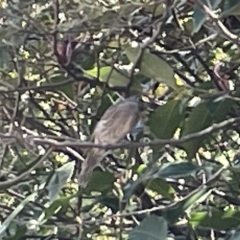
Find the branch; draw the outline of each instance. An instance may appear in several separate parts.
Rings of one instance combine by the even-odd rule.
[[[221,174],[228,168],[225,166],[223,166],[205,183],[201,185],[197,188],[184,197],[180,200],[172,203],[167,206],[161,206],[153,207],[149,209],[140,210],[136,211],[129,212],[127,213],[123,213],[113,214],[105,218],[107,218],[126,217],[135,215],[139,215],[153,212],[161,210],[164,212],[165,212],[169,209],[173,208],[179,204],[180,202],[184,202],[185,201],[189,198],[194,195],[198,192],[204,188],[206,189],[206,192],[212,192],[213,190],[210,185],[215,180],[221,176]]]
[[[44,155],[36,159],[34,164],[33,166],[30,164],[28,169],[20,175],[13,179],[7,181],[1,182],[0,183],[0,189],[3,190],[17,184],[27,176],[41,164],[49,155],[52,151],[52,148],[49,148]]]
[[[226,37],[226,38],[234,43],[239,47],[239,37],[236,35],[230,32],[224,25],[220,20],[218,15],[217,15],[206,5],[201,1],[199,0],[195,0],[195,3],[209,16],[213,23],[215,23],[219,29],[221,34]]]
[[[156,146],[158,145],[163,146],[167,145],[174,146],[178,146],[183,143],[188,142],[201,137],[211,134],[228,126],[230,126],[240,122],[240,116],[235,118],[231,118],[227,120],[215,124],[198,132],[189,134],[178,139],[169,139],[167,140],[159,139],[148,142],[135,142],[121,143],[113,145],[107,145],[95,144],[91,142],[84,142],[74,138],[61,137],[51,136],[29,136],[20,139],[16,136],[11,136],[0,133],[0,143],[6,141],[6,139],[10,140],[21,141],[26,140],[28,144],[32,146],[37,145],[46,145],[57,148],[62,147],[70,147],[93,148],[100,148],[109,150],[112,149],[124,148],[127,149],[139,147],[152,146]]]

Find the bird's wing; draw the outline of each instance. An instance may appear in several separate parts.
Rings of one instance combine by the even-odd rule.
[[[130,100],[126,99],[126,100],[118,102],[117,104],[111,106],[104,114],[101,119],[97,124],[94,131],[93,135],[96,140],[95,142],[104,142],[108,143],[113,144],[122,139],[135,127],[138,122],[140,118],[139,105],[137,101]]]

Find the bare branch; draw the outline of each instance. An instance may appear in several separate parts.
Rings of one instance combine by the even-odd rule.
[[[61,137],[57,137],[58,141],[56,140],[56,136],[45,136],[47,137],[41,136],[28,136],[24,138],[29,145],[47,145],[53,147],[67,147],[96,148],[111,149],[124,148],[128,149],[132,148],[150,146],[156,146],[158,145],[163,146],[168,145],[173,146],[177,146],[183,143],[205,136],[229,126],[240,122],[240,116],[235,118],[231,118],[222,122],[213,124],[213,125],[198,132],[189,134],[178,139],[173,139],[165,140],[159,139],[148,142],[141,142],[121,143],[113,145],[105,145],[95,144],[91,142],[83,142],[77,139],[73,138]],[[5,136],[4,134],[0,134],[0,142],[4,142],[6,138],[11,140],[16,139],[18,142],[23,140],[15,136]],[[51,137],[55,137],[52,140]]]

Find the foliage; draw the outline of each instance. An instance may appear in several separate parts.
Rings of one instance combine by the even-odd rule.
[[[100,239],[162,240],[199,239],[234,240],[240,237],[239,220],[239,126],[239,52],[240,0],[198,0],[194,1],[174,0],[111,1],[65,0],[46,1],[20,0],[10,1],[2,0],[0,4],[0,167],[0,205],[1,211],[0,238],[8,240],[21,239]],[[87,188],[81,190],[76,181],[88,149],[83,143],[88,142],[95,125],[105,111],[120,95],[124,96],[139,95],[149,105],[144,117],[144,129],[132,138],[136,143],[125,144],[125,149],[116,149],[104,159],[102,168],[95,169]]]

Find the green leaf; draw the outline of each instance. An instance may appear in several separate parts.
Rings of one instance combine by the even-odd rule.
[[[108,208],[110,208],[113,214],[116,214],[119,210],[119,199],[116,197],[106,197],[104,198],[99,200],[99,204],[100,203],[107,207]]]
[[[1,225],[0,228],[0,237],[3,237],[5,233],[5,232],[13,220],[15,220],[17,215],[19,214],[30,201],[34,201],[38,194],[37,192],[34,192],[21,202],[14,210],[5,220]]]
[[[223,11],[222,13],[222,17],[225,17],[231,15],[240,15],[240,4],[239,0],[228,0],[224,1]]]
[[[196,3],[195,2],[193,17],[193,33],[197,33],[200,29],[204,23],[206,19],[207,16],[203,9]],[[211,0],[209,1],[205,0],[201,0],[201,2],[203,2],[208,7],[207,2],[210,2],[211,6],[212,9],[215,10],[221,2],[221,0]]]
[[[183,136],[185,136],[192,133],[196,133],[210,126],[214,123],[220,122],[226,119],[227,114],[231,106],[232,107],[234,103],[232,100],[227,99],[223,101],[219,101],[218,99],[211,99],[196,106],[190,114],[188,119],[185,123],[185,125],[181,134]],[[199,138],[192,140],[182,144],[182,146],[186,151],[187,153],[189,158],[192,158],[195,154],[197,152],[206,136],[201,137],[201,135]]]
[[[97,50],[98,49],[94,49],[92,50],[87,52],[87,53],[80,48],[81,49],[75,49],[73,52],[72,61],[74,61],[77,65],[81,67],[81,69],[88,70],[92,69],[94,66],[96,58]]]
[[[156,192],[165,198],[170,199],[168,200],[173,200],[173,198],[175,191],[172,186],[163,179],[159,178],[154,178],[156,179],[151,180],[149,184],[147,184],[147,188],[152,190]]]
[[[162,175],[158,173],[154,174],[152,174],[151,170],[143,166],[144,170],[140,171],[141,170],[137,170],[140,172],[139,177],[136,181],[134,181],[126,186],[125,185],[124,191],[124,195],[123,200],[128,200],[132,195],[136,188],[141,184],[143,184],[148,188],[158,192],[158,193],[167,198],[172,199],[172,194],[174,193],[174,189],[161,177],[168,177],[172,173],[166,172],[169,170],[162,170]],[[173,172],[172,172],[174,175],[177,171],[174,172],[174,168],[173,166]],[[190,174],[190,171],[189,172],[185,172],[185,176],[188,174],[186,173]],[[181,171],[182,175],[181,176],[184,174]]]
[[[65,197],[60,197],[62,198],[57,199],[51,203],[51,205],[45,209],[44,208],[45,215],[45,219],[51,218],[50,217],[54,214],[55,214],[64,206],[68,206],[70,200],[76,197],[76,194],[73,194],[73,195]]]
[[[237,232],[234,232],[231,236],[226,238],[226,240],[239,240],[240,238],[240,231],[235,231]]]
[[[206,200],[210,193],[209,188],[205,186],[202,186],[192,192],[190,194],[174,204],[171,205],[171,207],[165,208],[163,214],[163,215],[168,222],[173,223],[177,221],[178,221],[179,217],[181,217],[185,212],[187,210],[198,203],[199,203]]]
[[[200,167],[190,162],[175,162],[173,163],[167,163],[163,165],[156,175],[156,176],[166,178],[180,178],[193,175],[194,174],[201,169],[200,168]]]
[[[73,99],[74,95],[74,88],[72,83],[67,83],[69,84],[64,84],[57,87],[56,90],[63,92],[63,93],[71,99]],[[66,80],[63,75],[55,75],[51,77],[50,80],[53,83],[58,83],[66,81]]]
[[[150,117],[148,122],[148,126],[149,126],[152,133],[157,137],[163,139],[167,139],[172,137],[176,130],[179,126],[179,124],[183,116],[183,112],[184,110],[182,102],[178,100],[172,100],[162,106],[159,106]]]
[[[170,67],[168,63],[163,60],[155,55],[149,52],[150,51],[145,49],[140,59],[140,72],[144,75],[155,80],[166,84],[174,89],[178,87],[175,80],[174,76],[174,72],[172,68]],[[139,51],[141,51],[140,47],[134,48],[129,46],[125,48],[125,52],[129,60],[133,63],[134,63],[138,60],[137,58],[139,54]]]
[[[99,80],[103,82],[107,82],[109,86],[122,87],[127,86],[129,83],[129,78],[123,75],[120,70],[118,71],[109,66],[106,66],[99,69]],[[94,69],[84,71],[84,72],[93,77],[97,78],[98,76],[98,69],[97,67],[93,68]]]
[[[157,4],[147,4],[143,5],[144,12],[145,11],[149,13],[153,14],[154,17],[157,17],[165,13],[166,11],[166,5],[163,3],[158,3],[160,4],[155,5]]]
[[[140,225],[134,228],[129,235],[129,240],[167,240],[168,228],[166,220],[163,217],[151,216],[146,218],[140,223]]]
[[[2,238],[5,240],[18,240],[24,238],[25,233],[26,235],[27,230],[26,226],[18,226],[16,231],[13,236],[7,237]]]
[[[114,185],[115,178],[113,174],[109,172],[106,172],[94,171],[88,184],[86,188],[84,189],[84,193],[90,194],[91,190],[92,191],[104,192],[105,191],[113,188],[113,183]]]
[[[220,231],[225,230],[230,230],[230,229],[238,227],[240,223],[240,213],[238,210],[230,209],[224,211],[224,210],[220,211],[212,208],[206,211],[201,211],[194,213],[192,213],[189,220],[190,224],[194,227],[206,227],[215,229]]]
[[[10,66],[9,65],[9,64],[12,65],[10,56],[7,50],[7,47],[5,46],[0,46],[0,68],[2,69],[8,66],[8,67],[12,67]]]
[[[55,171],[46,188],[48,191],[48,195],[50,199],[50,203],[54,202],[57,199],[58,195],[62,188],[65,183],[72,177],[74,170],[75,163],[74,162],[70,162],[63,165]]]

